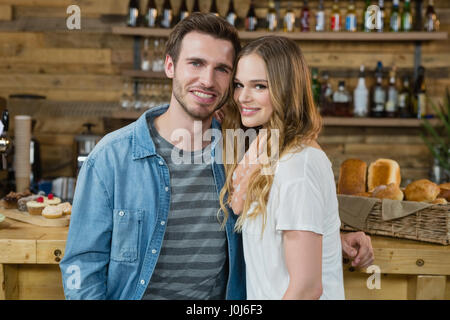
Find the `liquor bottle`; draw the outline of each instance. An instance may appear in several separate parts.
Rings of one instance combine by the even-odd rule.
[[[367,117],[369,112],[368,105],[369,102],[368,97],[369,93],[365,81],[365,74],[364,70],[365,68],[363,64],[360,67],[359,77],[357,86],[354,91],[354,110],[353,115],[359,117]]]
[[[388,117],[395,117],[397,116],[398,106],[397,107],[398,99],[398,92],[396,86],[396,66],[393,66],[393,67],[390,72],[389,77],[390,78],[387,96],[387,100],[385,108],[385,115]]]
[[[201,12],[199,4],[199,0],[194,0],[194,4],[192,9],[192,13],[195,12]]]
[[[229,5],[228,11],[226,17],[226,19],[231,25],[236,26],[237,16],[237,15],[234,8],[234,0],[230,0]]]
[[[352,112],[350,108],[351,98],[350,94],[347,91],[345,87],[345,81],[339,81],[338,90],[333,93],[333,102],[335,113],[336,116],[341,117],[350,117],[352,116]]]
[[[369,27],[370,19],[370,13],[368,10],[369,6],[371,5],[371,1],[370,0],[366,0],[364,12],[363,10],[363,25],[362,30],[366,32],[370,32],[373,30]]]
[[[127,21],[127,25],[130,27],[136,27],[138,26],[139,10],[139,5],[137,0],[130,0],[129,4]]]
[[[384,4],[384,0],[379,0],[379,9],[377,17],[377,26],[380,27],[376,30],[379,32],[384,32],[385,24],[385,15]]]
[[[161,27],[166,28],[171,28],[172,25],[173,13],[171,5],[170,0],[165,0],[163,6],[161,18]]]
[[[145,71],[149,71],[151,68],[152,59],[151,58],[151,53],[149,49],[149,39],[147,38],[144,39],[144,44],[143,48],[141,52],[141,70]]]
[[[390,18],[390,31],[393,32],[399,32],[401,29],[401,17],[399,11],[399,0],[393,0],[393,4],[391,13]]]
[[[408,76],[404,76],[403,81],[403,85],[398,97],[398,113],[399,117],[404,118],[410,118],[412,115],[411,93],[410,89],[409,78]]]
[[[439,26],[440,22],[437,18],[434,8],[433,0],[429,0],[428,3],[425,16],[424,30],[430,32],[439,31]]]
[[[321,92],[319,105],[320,105],[321,114],[324,116],[334,116],[335,114],[333,108],[333,104],[332,100],[333,92],[332,87],[329,81],[329,75],[327,71],[325,71],[322,76],[323,80],[320,92]]]
[[[357,22],[355,6],[354,0],[351,0],[349,4],[346,16],[345,25],[345,30],[351,32],[356,32],[357,30]]]
[[[340,13],[338,0],[334,0],[331,13],[331,31],[340,31],[341,29],[341,18]]]
[[[248,31],[255,31],[257,27],[257,17],[256,17],[254,5],[253,0],[251,0],[250,6],[245,19],[245,29]]]
[[[217,10],[216,0],[211,0],[210,13],[212,13],[217,16],[221,16],[219,14],[218,8]]]
[[[425,73],[425,69],[423,66],[419,66],[417,76],[415,83],[414,90],[413,115],[419,119],[425,117],[427,111],[426,104],[426,96]]]
[[[310,11],[309,9],[307,0],[304,0],[303,6],[301,10],[300,19],[300,27],[302,32],[306,32],[310,31]]]
[[[296,19],[295,14],[292,9],[292,4],[290,1],[288,4],[287,10],[284,17],[283,22],[283,28],[284,32],[293,32],[295,28],[295,21]]]
[[[186,0],[182,0],[182,3],[180,7],[179,14],[179,21],[181,21],[189,16],[189,12],[187,7]]]
[[[321,88],[320,83],[318,79],[318,72],[317,68],[312,68],[312,89],[314,101],[316,105],[316,107],[320,108],[320,93]]]
[[[324,5],[323,0],[320,0],[317,12],[316,13],[316,22],[315,31],[321,32],[319,31],[325,31],[325,16]]]
[[[146,23],[146,27],[155,28],[157,25],[158,12],[157,7],[154,0],[149,0],[147,7],[145,18]]]
[[[405,1],[401,18],[401,30],[405,32],[408,32],[412,30],[412,25],[413,27],[412,20],[412,15],[411,11],[410,0],[405,0]]]
[[[371,117],[382,117],[384,116],[386,97],[386,92],[384,88],[382,83],[383,79],[382,67],[382,63],[380,61],[377,63],[377,67],[375,73],[376,80],[376,84],[373,89],[372,98]]]
[[[267,27],[267,31],[271,32],[277,30],[278,24],[277,11],[276,13],[275,4],[273,0],[269,1],[269,7],[268,12],[266,18]]]

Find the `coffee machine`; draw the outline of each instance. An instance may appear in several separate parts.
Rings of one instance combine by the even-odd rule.
[[[74,138],[77,144],[76,170],[77,176],[80,169],[84,162],[87,158],[89,154],[102,137],[103,136],[94,135],[91,129],[95,125],[91,123],[86,123],[82,126],[86,127],[86,131],[79,135]]]

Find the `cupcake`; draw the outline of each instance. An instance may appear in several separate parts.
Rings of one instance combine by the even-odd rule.
[[[65,202],[63,203],[62,203],[58,205],[57,206],[61,208],[63,212],[64,215],[71,215],[72,206],[71,205],[69,202]]]
[[[20,211],[28,211],[27,207],[27,203],[31,201],[36,201],[42,195],[31,195],[31,196],[20,198],[17,203],[19,212]]]
[[[42,197],[40,197],[35,200],[37,201],[30,201],[26,203],[27,208],[28,212],[32,215],[40,215],[45,207],[47,205],[45,204],[44,203],[44,198]]]
[[[49,197],[44,198],[44,203],[47,205],[57,205],[61,203],[61,199],[57,197],[54,197],[54,195],[50,193],[48,196]]]
[[[42,216],[49,219],[54,219],[62,217],[63,213],[63,212],[62,208],[56,205],[47,205],[42,211]]]

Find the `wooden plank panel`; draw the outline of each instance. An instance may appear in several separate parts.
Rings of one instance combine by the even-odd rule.
[[[64,294],[62,284],[62,279],[61,272],[58,265],[49,265],[43,264],[39,265],[19,265],[18,282],[19,300],[60,300],[64,299]]]
[[[0,263],[36,263],[36,244],[35,240],[18,240],[0,239]]]
[[[111,49],[72,49],[50,48],[22,48],[19,46],[7,46],[2,49],[0,47],[0,58],[5,63],[21,63],[44,64],[50,64],[54,63],[59,64],[82,64],[111,64]]]
[[[36,252],[37,263],[46,264],[59,264],[59,261],[63,258],[64,254],[65,247],[66,241],[64,240],[37,240],[37,254]]]
[[[440,300],[444,299],[445,294],[446,282],[446,276],[426,276],[420,275],[417,277],[416,296],[416,300]]]
[[[12,6],[10,5],[0,5],[0,21],[11,21],[13,18],[13,13]]]

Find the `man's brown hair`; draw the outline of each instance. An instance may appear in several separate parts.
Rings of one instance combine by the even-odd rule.
[[[205,13],[195,12],[177,24],[170,34],[166,45],[165,54],[170,56],[175,64],[177,62],[181,48],[182,41],[185,35],[191,32],[197,32],[206,34],[218,39],[230,41],[234,48],[234,58],[236,58],[241,48],[239,37],[236,29],[224,19],[211,13]]]

